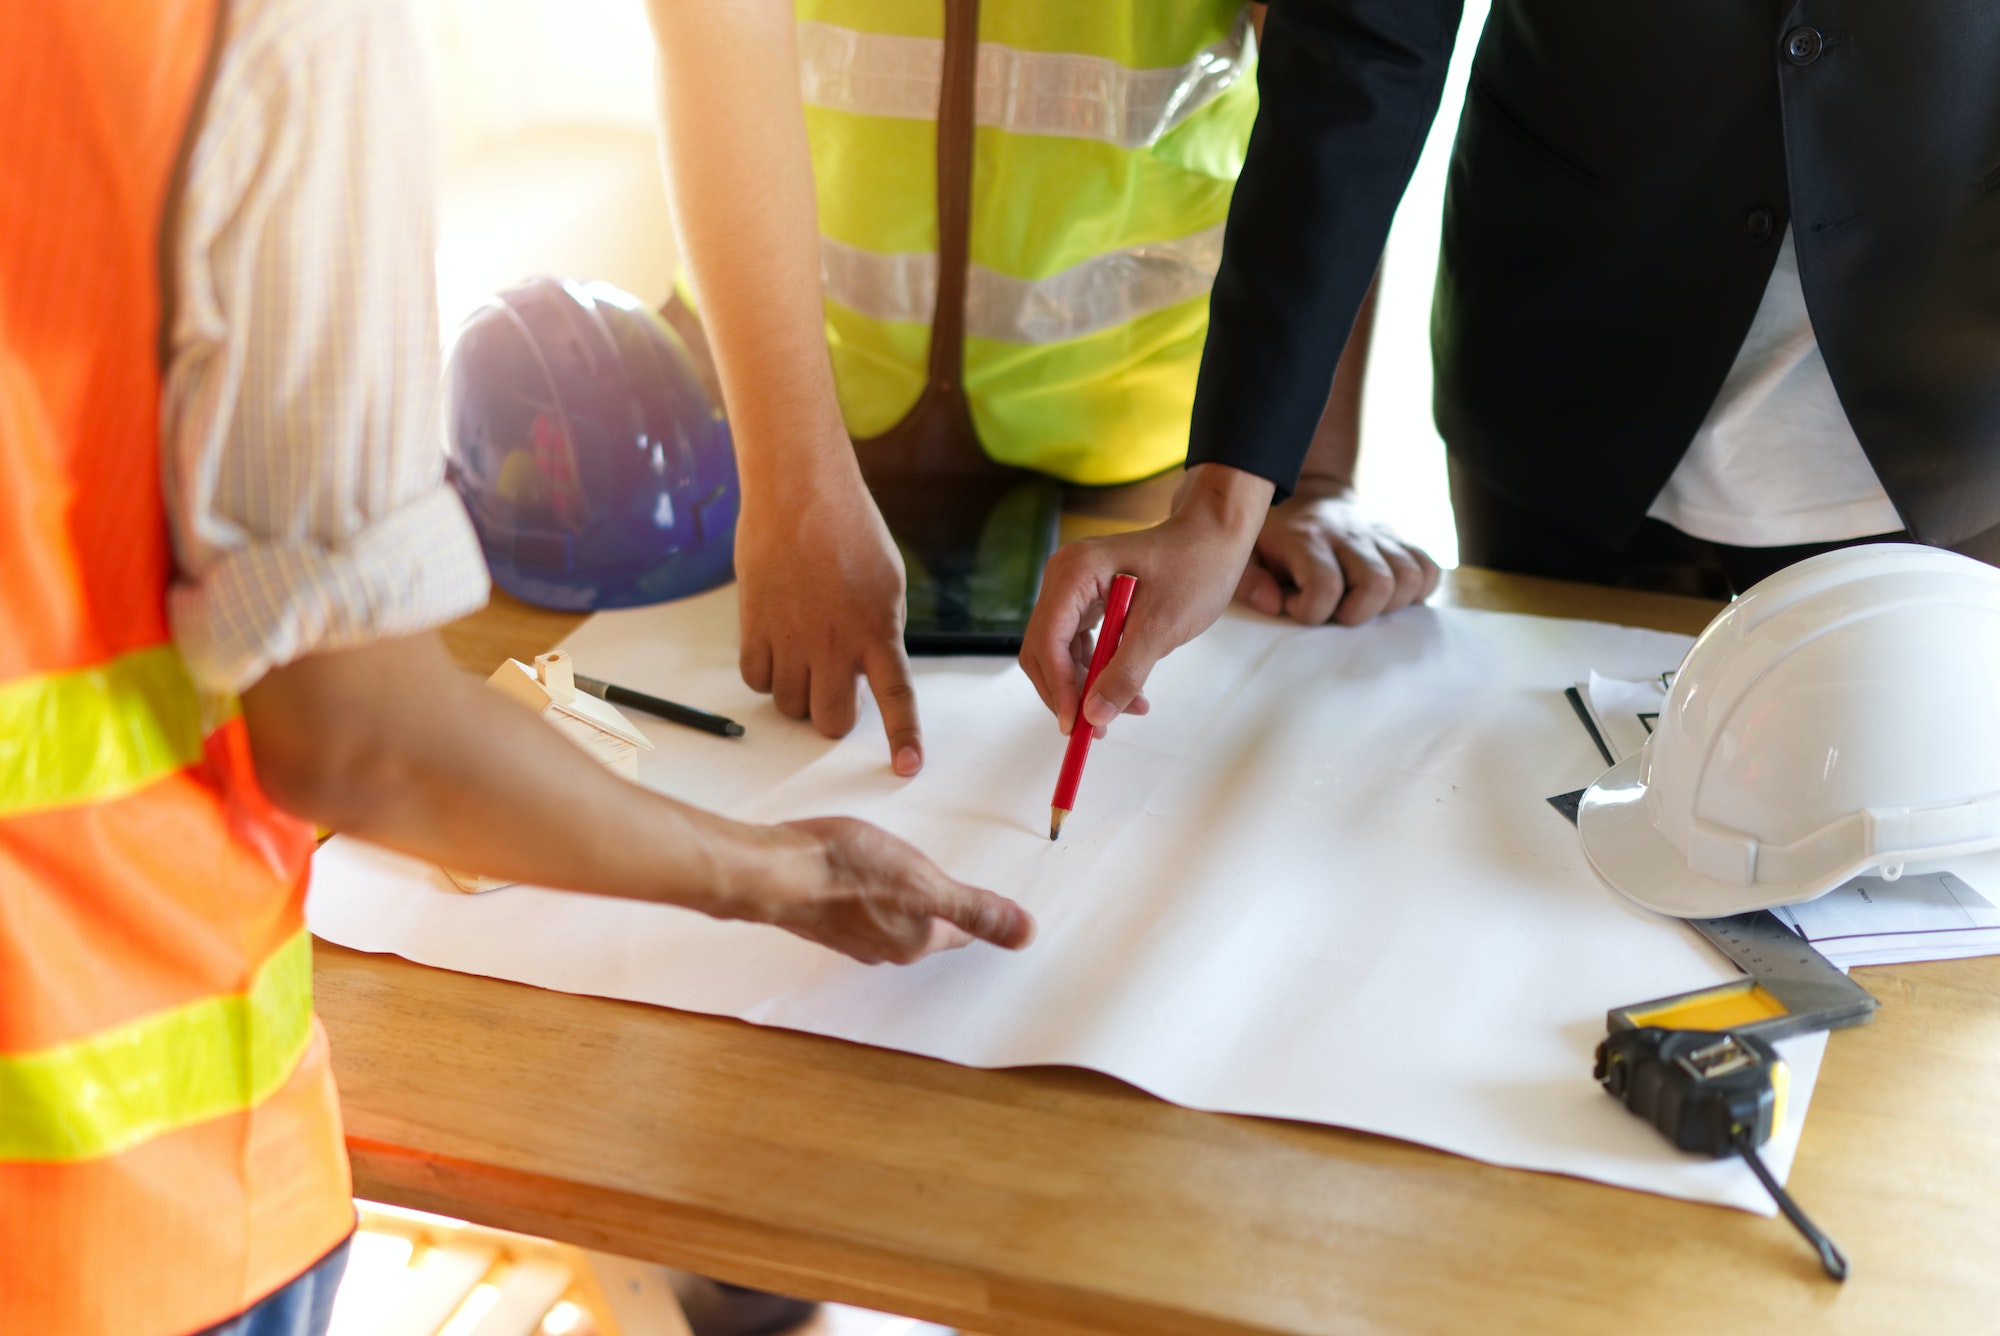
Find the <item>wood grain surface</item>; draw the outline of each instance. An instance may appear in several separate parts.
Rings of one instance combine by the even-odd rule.
[[[803,1034],[453,974],[318,943],[315,986],[342,1093],[358,1194],[810,1297],[849,1301],[1004,1336],[1034,1333],[1684,1332],[1973,1332],[2000,1327],[2000,959],[1879,968],[1855,974],[1884,1004],[1874,1024],[1832,1035],[1791,1184],[1798,1198],[1851,1256],[1854,1279],[1834,1286],[1784,1222],[1548,1175],[1504,1170],[1384,1138],[1330,1128],[1184,1111],[1098,1074],[1066,1069],[978,1070]],[[1703,603],[1460,569],[1434,601],[1696,631],[1716,609]],[[546,649],[576,621],[502,598],[449,633],[461,662],[478,671]]]

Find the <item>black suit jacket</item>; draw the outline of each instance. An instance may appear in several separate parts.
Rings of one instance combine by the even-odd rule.
[[[1804,294],[1836,392],[1883,485],[1916,538],[1950,546],[2000,524],[2000,0],[1493,0],[1451,161],[1433,323],[1436,420],[1458,464],[1516,503],[1617,544],[1633,534],[1712,403],[1758,307],[1786,227],[1794,228]],[[1190,460],[1231,463],[1290,487],[1326,397],[1331,375],[1437,104],[1459,17],[1459,0],[1272,0],[1259,76],[1262,106],[1232,207],[1193,416]]]

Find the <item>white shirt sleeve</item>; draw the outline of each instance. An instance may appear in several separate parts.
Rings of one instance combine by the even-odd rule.
[[[458,497],[443,483],[434,261],[432,143],[421,56],[401,0],[236,0],[206,114],[193,147],[171,263],[176,302],[163,395],[162,477],[179,573],[168,599],[172,631],[197,683],[213,691],[241,691],[272,669],[311,653],[420,632],[482,606],[489,587],[480,549]]]

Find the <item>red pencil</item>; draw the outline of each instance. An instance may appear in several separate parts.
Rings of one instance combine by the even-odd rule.
[[[1082,705],[1103,669],[1113,656],[1121,639],[1136,586],[1136,578],[1128,574],[1117,574],[1113,579],[1102,623],[1079,701],[1077,717],[1072,728],[1051,807],[1050,840],[1057,840],[1065,818],[1073,807],[1094,730],[1082,715]]]

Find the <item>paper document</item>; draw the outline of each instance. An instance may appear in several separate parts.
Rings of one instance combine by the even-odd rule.
[[[1667,690],[1664,678],[1659,676],[1638,681],[1628,681],[1604,676],[1593,670],[1586,681],[1576,684],[1588,705],[1593,720],[1615,759],[1621,761],[1642,750],[1666,698]]]
[[[1542,794],[1586,784],[1603,766],[1560,693],[1592,666],[1633,679],[1681,657],[1686,638],[1606,625],[1453,609],[1412,608],[1361,628],[1304,628],[1233,609],[1206,635],[1163,661],[1149,684],[1151,715],[1117,720],[1097,745],[1061,842],[1047,840],[1047,805],[1065,742],[1016,664],[1006,659],[919,659],[913,665],[926,735],[926,769],[911,781],[894,777],[872,703],[847,739],[828,742],[739,681],[734,589],[677,604],[596,616],[565,644],[580,671],[740,719],[748,736],[735,742],[640,719],[657,748],[641,757],[644,783],[750,821],[839,813],[869,818],[918,844],[953,874],[1017,898],[1039,917],[1039,940],[1017,955],[978,945],[906,968],[864,967],[778,931],[669,908],[520,887],[469,897],[441,891],[431,869],[341,838],[319,851],[309,909],[313,930],[339,944],[531,984],[741,1018],[986,1067],[1062,1063],[1104,1071],[1184,1106],[1357,1127],[1509,1165],[1771,1212],[1770,1200],[1742,1164],[1683,1155],[1596,1085],[1590,1071],[1608,1008],[1737,978],[1736,969],[1683,924],[1632,907],[1592,874],[1574,831],[1547,813]],[[1788,1172],[1825,1041],[1819,1034],[1780,1045],[1794,1069],[1789,1118],[1767,1150],[1776,1173]]]
[[[1815,900],[1772,911],[1834,963],[1848,967],[2000,954],[2000,911],[1964,881],[1949,872],[1908,873],[1892,883],[1877,877],[1859,877]]]
[[[1822,955],[1843,968],[2000,954],[2000,912],[1961,878],[1948,872],[1913,870],[1895,882],[1876,877],[1858,877],[1815,900],[1773,911],[1787,926],[1812,942]],[[1672,672],[1633,681],[1609,677],[1593,671],[1576,687],[1587,703],[1593,723],[1618,760],[1639,753],[1665,703]],[[1987,877],[1993,854],[1954,861]]]

